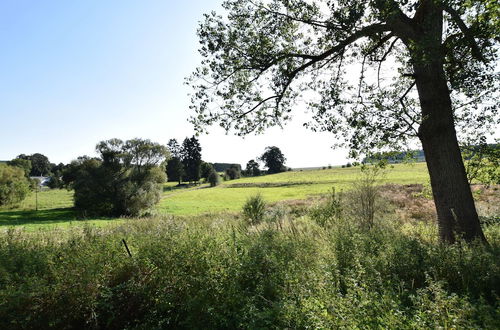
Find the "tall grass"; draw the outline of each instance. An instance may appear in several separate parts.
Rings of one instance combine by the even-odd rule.
[[[63,234],[33,233],[11,230],[0,236],[0,329],[34,328],[154,329],[175,328],[418,328],[498,328],[500,317],[497,291],[500,283],[500,227],[495,225],[485,228],[491,246],[457,244],[450,246],[441,245],[425,235],[409,234],[408,228],[376,221],[370,231],[350,220],[344,219],[321,226],[307,217],[282,216],[279,209],[276,216],[284,223],[276,227],[267,221],[250,227],[238,216],[215,215],[200,217],[140,219],[119,226],[102,228],[87,227]],[[132,256],[127,255],[122,239],[126,241]]]

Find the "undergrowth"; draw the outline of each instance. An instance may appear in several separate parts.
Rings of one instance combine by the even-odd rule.
[[[137,219],[119,226],[104,228],[89,227],[64,233],[27,233],[12,229],[0,235],[0,329],[45,328],[67,329],[71,328],[114,329],[215,328],[223,329],[252,328],[499,328],[500,313],[497,290],[500,286],[500,227],[496,224],[484,228],[491,246],[459,244],[447,246],[435,242],[434,237],[418,235],[399,223],[388,224],[378,220],[369,231],[352,220],[336,216],[331,222],[323,219],[317,223],[307,216],[295,217],[282,209],[266,211],[267,221],[249,226],[245,220],[233,215],[214,215],[201,217]],[[132,256],[128,255],[122,240],[126,242]]]

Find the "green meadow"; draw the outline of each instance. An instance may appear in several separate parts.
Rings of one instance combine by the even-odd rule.
[[[159,211],[163,213],[182,215],[191,215],[224,211],[235,211],[240,210],[243,204],[249,196],[259,193],[269,202],[303,199],[314,197],[328,193],[333,187],[338,191],[349,190],[351,185],[360,177],[360,167],[351,167],[349,168],[336,168],[321,170],[299,171],[293,171],[257,177],[249,177],[225,182],[218,187],[210,188],[203,186],[198,189],[192,189],[167,196],[160,202]],[[428,173],[424,162],[413,164],[397,164],[386,169],[385,174],[380,180],[380,184],[390,183],[401,184],[424,183],[428,182]]]
[[[177,187],[176,183],[166,183],[164,187],[163,198],[153,213],[176,215],[198,215],[207,213],[230,212],[239,211],[246,200],[249,196],[259,193],[269,202],[273,202],[305,199],[319,196],[328,192],[333,186],[338,191],[349,190],[350,186],[360,175],[360,167],[339,168],[297,171],[292,171],[276,174],[257,177],[251,177],[222,182],[219,186],[211,188],[206,184],[188,188]],[[73,202],[72,191],[58,189],[54,190],[43,190],[37,194],[33,193],[19,205],[9,208],[0,208],[0,227],[23,226],[28,230],[50,229],[55,226],[77,226],[83,223],[100,226],[124,220],[120,219],[99,218],[79,219],[72,208]],[[425,163],[397,164],[387,168],[379,184],[390,183],[402,184],[425,183],[429,180]],[[35,210],[38,198],[38,211]]]

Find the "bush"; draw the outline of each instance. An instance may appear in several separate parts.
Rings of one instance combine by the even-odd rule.
[[[326,202],[315,207],[311,209],[309,214],[311,218],[319,225],[323,227],[327,227],[332,225],[336,221],[342,218],[343,211],[341,197],[342,199],[342,194],[336,194],[335,188],[332,188],[331,192],[328,196]]]
[[[368,167],[362,164],[360,177],[352,183],[352,190],[350,194],[352,203],[351,206],[353,215],[361,222],[362,226],[369,228],[373,227],[375,214],[380,205],[379,202],[380,195],[377,189],[376,185],[384,174],[383,167],[377,166]]]
[[[23,200],[27,195],[30,189],[30,183],[26,177],[23,169],[19,167],[9,166],[4,164],[0,164],[0,206],[14,204],[19,202]]]
[[[74,192],[75,208],[84,216],[136,216],[158,203],[161,197],[163,183],[166,179],[164,168],[156,165],[162,162],[165,156],[164,148],[147,140],[137,140],[124,141],[112,140],[101,142],[97,148],[101,155],[101,159],[84,159],[77,167],[73,184]]]
[[[230,180],[232,180],[239,179],[241,176],[241,171],[240,166],[236,164],[232,164],[230,168],[226,169],[225,174],[226,178]]]
[[[212,169],[212,170],[209,174],[207,179],[210,184],[211,187],[214,187],[220,184],[220,178],[219,174]]]
[[[248,198],[243,207],[243,215],[246,220],[249,224],[254,225],[261,223],[265,216],[265,212],[266,204],[261,194],[259,193],[255,195]]]
[[[48,187],[52,189],[58,189],[63,187],[63,181],[61,180],[61,176],[57,174],[50,176],[49,182],[48,183]]]

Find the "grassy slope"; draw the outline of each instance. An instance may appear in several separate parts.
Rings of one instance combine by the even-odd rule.
[[[206,188],[183,191],[164,197],[160,204],[159,209],[161,213],[189,215],[208,212],[235,211],[240,209],[247,198],[259,191],[267,201],[272,202],[283,200],[303,199],[328,192],[333,186],[338,190],[348,190],[352,182],[356,180],[360,172],[360,168],[335,168],[323,170],[288,172],[252,178],[244,178],[227,182],[215,188]],[[429,179],[425,163],[410,164],[400,164],[388,169],[385,178],[381,183],[396,183],[400,184],[419,183],[425,183]]]
[[[334,168],[332,169],[288,172],[252,178],[245,178],[226,182],[216,188],[208,188],[205,184],[198,188],[180,189],[175,188],[176,183],[166,183],[164,189],[164,196],[158,207],[158,212],[162,214],[191,215],[214,212],[240,210],[247,197],[260,192],[269,203],[284,200],[303,199],[328,192],[333,186],[338,190],[348,190],[349,186],[359,175],[359,168]],[[66,226],[79,225],[83,222],[77,219],[76,215],[72,209],[72,192],[65,190],[49,190],[38,193],[38,212],[35,211],[35,194],[32,194],[16,208],[0,208],[0,228],[15,225],[22,225],[31,230],[62,225]],[[425,183],[428,179],[428,174],[424,163],[409,165],[397,165],[387,170],[387,174],[383,182],[389,182],[402,184],[413,183]],[[104,226],[114,219],[89,219],[84,222]]]

